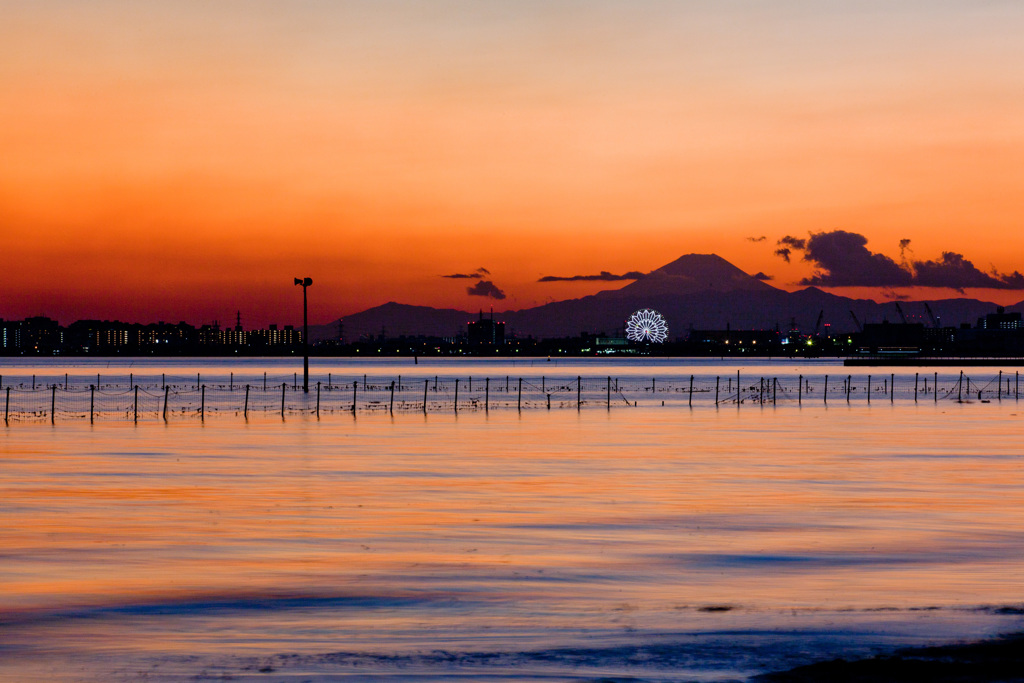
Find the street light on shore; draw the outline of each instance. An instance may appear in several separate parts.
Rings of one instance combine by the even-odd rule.
[[[303,286],[303,334],[302,338],[304,357],[304,376],[303,391],[309,393],[309,365],[308,342],[308,322],[307,289],[312,283],[312,278],[294,278],[294,284]]]

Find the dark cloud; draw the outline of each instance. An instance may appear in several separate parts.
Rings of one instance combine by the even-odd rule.
[[[751,277],[759,280],[766,281],[773,280],[774,278],[773,276],[765,274],[764,272],[758,272]]]
[[[594,275],[552,276],[545,276],[539,279],[538,282],[575,281],[607,281],[636,280],[644,278],[645,274],[638,271],[630,271],[621,275],[617,275],[606,271],[602,271],[598,274]]]
[[[443,278],[458,279],[482,279],[484,275],[488,275],[491,273],[485,268],[481,267],[470,273],[458,273],[440,276]]]
[[[767,236],[763,235],[758,237],[749,236],[745,239],[748,241],[757,243],[758,242],[763,242],[767,240]]]
[[[1001,274],[994,271],[990,274],[984,273],[958,253],[952,252],[943,252],[940,260],[912,261],[915,273],[915,283],[920,286],[954,288],[962,293],[965,288],[1024,289],[1024,275],[1016,271],[1011,274]]]
[[[867,240],[863,235],[841,230],[828,232],[811,233],[806,240],[789,236],[783,237],[777,244],[785,245],[774,252],[788,262],[793,250],[803,250],[803,260],[812,263],[816,269],[812,276],[801,280],[799,284],[828,287],[866,286],[890,288],[885,294],[889,299],[902,299],[907,297],[895,293],[891,288],[916,286],[953,289],[962,293],[967,288],[1024,290],[1024,275],[1016,271],[1007,275],[996,271],[983,272],[960,253],[944,251],[938,260],[906,260],[906,252],[912,252],[909,239],[900,239],[901,263],[897,262],[885,255],[870,251],[866,246]]]
[[[506,294],[489,280],[481,280],[474,285],[467,288],[467,294],[474,296],[480,296],[489,297],[500,300],[506,298]]]
[[[874,253],[866,248],[867,239],[862,235],[841,230],[830,232],[812,233],[806,241],[803,259],[814,264],[818,269],[813,276],[802,280],[801,284],[831,287],[856,286],[887,287],[913,286],[913,274],[885,255]]]
[[[797,250],[804,250],[807,245],[807,240],[787,235],[780,239],[777,243],[778,245],[788,247]]]

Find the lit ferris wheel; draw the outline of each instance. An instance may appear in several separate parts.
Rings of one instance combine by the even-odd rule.
[[[628,320],[626,326],[626,338],[631,341],[637,342],[662,343],[668,338],[668,327],[665,319],[660,313],[653,309],[642,309],[633,313]]]

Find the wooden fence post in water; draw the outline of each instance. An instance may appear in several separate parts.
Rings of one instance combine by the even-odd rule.
[[[286,382],[282,382],[281,403],[281,416],[283,420],[285,417],[285,402]]]
[[[934,395],[933,400],[934,403],[937,403],[938,397],[938,389],[937,376],[937,372],[934,373],[933,391]]]
[[[51,424],[54,424],[55,420],[55,397],[57,384],[52,385],[51,404]]]
[[[960,377],[958,383],[958,402],[962,402],[962,393],[963,375],[963,371],[960,371]]]
[[[267,373],[265,370],[264,374],[263,383],[263,390],[266,391],[267,387]]]
[[[11,388],[7,387],[6,391],[5,408],[5,424],[7,424],[9,419],[9,414],[10,394]]]
[[[550,410],[551,406],[551,396],[550,394],[546,394],[547,402],[547,409]]]
[[[716,375],[715,403],[716,407],[719,402],[720,377]]]
[[[164,390],[165,393],[164,398],[163,409],[162,414],[163,412],[163,418],[166,423],[167,419],[168,399],[169,387],[165,383]]]
[[[425,380],[424,383],[423,407],[423,411],[426,416],[427,413],[427,396],[429,384],[429,380]]]
[[[197,373],[197,390],[201,385],[201,373]]]
[[[1019,371],[1015,371],[1015,400],[1019,400]]]
[[[200,411],[201,421],[205,421],[205,385],[201,385],[201,404]]]
[[[871,400],[871,376],[869,373],[867,380],[867,403],[870,404]]]
[[[317,383],[316,408],[316,416],[319,420],[320,414],[320,397],[321,383],[319,380]],[[392,405],[393,403],[393,382],[392,384]]]
[[[166,385],[166,377],[165,373],[162,373],[161,377],[162,377],[161,386],[162,390]]]
[[[137,423],[138,421],[138,386],[134,386],[134,422]]]
[[[826,373],[824,380],[823,402],[827,405],[828,385],[828,376]]]
[[[773,405],[777,404],[777,378],[773,377],[772,385],[773,393]]]
[[[610,375],[607,379],[607,390],[606,405],[607,409],[610,409],[611,382]]]
[[[489,412],[489,377],[485,379],[485,412]]]
[[[248,408],[249,396],[250,385],[246,383],[245,390],[245,396],[243,412],[244,419],[248,420],[247,419],[247,412]]]
[[[803,378],[801,373],[798,378],[798,405],[802,405],[802,400]]]
[[[546,381],[544,376],[542,376],[542,392],[545,393],[546,393]]]
[[[34,391],[36,388],[36,381],[35,374],[33,374],[32,377],[32,390]]]
[[[889,383],[890,395],[890,403],[894,403],[894,398],[895,384],[894,373],[892,373],[890,377]]]
[[[917,403],[918,399],[918,389],[919,373],[915,373],[914,397],[914,402]]]
[[[459,380],[457,377],[455,381],[454,400],[454,410],[457,414],[458,406],[458,396]]]
[[[133,388],[134,388],[133,373],[130,373],[130,389]]]
[[[740,372],[738,369],[736,374],[737,386],[737,406],[739,406],[741,402],[741,393],[740,376]]]
[[[230,372],[229,385],[229,391],[233,391],[233,372]]]
[[[849,404],[850,399],[852,384],[852,375],[848,375],[846,382],[846,400]]]
[[[90,385],[90,423],[92,424],[94,421],[94,401],[95,385]]]
[[[694,375],[691,374],[689,384],[688,407],[692,407],[693,384],[694,380]]]
[[[578,376],[577,381],[577,405],[578,411],[581,407],[581,378],[582,377]]]
[[[65,381],[64,390],[67,391],[68,387],[68,373],[66,373],[65,376]]]
[[[1001,401],[1002,385],[1002,370],[1000,370],[999,372],[998,383],[998,387],[999,385],[997,396],[997,400]]]
[[[391,380],[390,391],[389,414],[393,414],[394,395],[395,387],[395,381],[393,380]],[[317,414],[319,417],[319,382],[318,384]]]
[[[522,385],[522,376],[518,380],[518,389],[517,410],[521,413]]]
[[[356,413],[357,397],[357,391],[358,381],[354,379],[353,384],[353,402],[352,411],[354,415]]]

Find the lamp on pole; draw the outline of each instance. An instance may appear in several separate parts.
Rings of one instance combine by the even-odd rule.
[[[309,393],[309,365],[308,342],[308,322],[307,289],[312,283],[312,278],[294,278],[294,284],[303,286],[303,329],[302,338],[304,357],[304,378],[303,389],[305,393]]]

